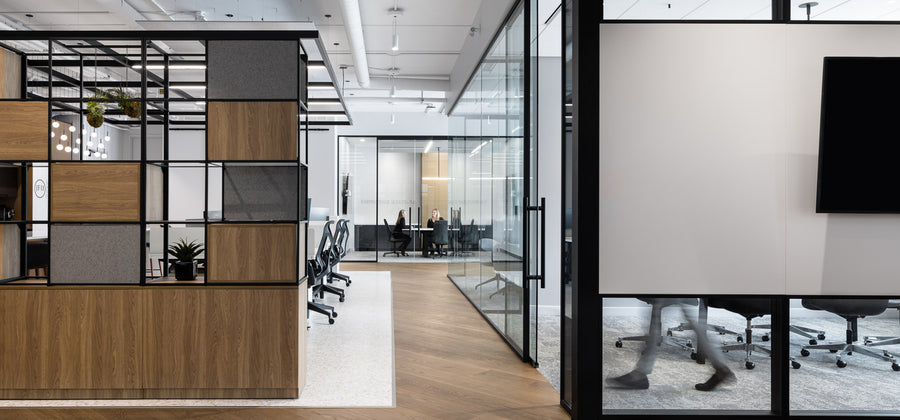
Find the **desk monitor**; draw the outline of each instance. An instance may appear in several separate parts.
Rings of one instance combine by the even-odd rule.
[[[310,207],[309,221],[327,221],[329,217],[330,212],[330,208],[318,207]]]

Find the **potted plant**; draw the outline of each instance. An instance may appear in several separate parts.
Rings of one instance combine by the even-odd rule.
[[[110,99],[115,100],[120,108],[126,116],[133,118],[139,118],[141,114],[141,105],[140,101],[134,100],[124,89],[116,88],[105,92],[105,95]]]
[[[196,241],[188,243],[183,238],[168,247],[168,253],[177,259],[174,264],[176,280],[192,280],[196,279],[197,273],[197,266],[195,258],[204,251],[201,244]]]
[[[91,99],[87,104],[87,112],[86,119],[89,125],[95,128],[99,128],[104,123],[104,114],[105,110],[102,104],[104,98],[102,94],[94,94]]]

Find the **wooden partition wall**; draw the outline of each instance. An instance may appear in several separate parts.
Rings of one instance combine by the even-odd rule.
[[[207,51],[183,55],[206,65],[206,71],[190,73],[207,88],[197,96],[187,96],[168,80],[170,68],[152,75],[150,69],[132,70],[144,60],[166,62],[171,57],[151,45],[150,40],[167,39],[168,33],[141,32],[128,41],[133,52],[123,53],[115,42],[87,55],[75,46],[92,35],[46,42],[68,51],[65,56],[28,56],[0,50],[0,143],[0,188],[0,205],[16,207],[16,219],[0,223],[0,399],[209,398],[297,398],[306,381],[306,281],[299,255],[305,255],[306,221],[301,218],[301,204],[306,202],[305,128],[300,119],[306,114],[305,57],[299,39],[306,33],[270,31],[254,40],[231,39],[227,33],[197,33],[197,40]],[[106,124],[119,124],[140,134],[131,136],[130,155],[112,156],[106,161],[86,158],[86,145],[62,138],[62,134],[81,139],[89,130],[83,106],[96,93],[88,83],[47,82],[4,79],[30,64],[29,72],[61,72],[84,63],[72,57],[139,73],[141,80],[110,80],[103,83],[147,87],[145,118],[115,119],[116,104],[107,104]],[[177,281],[171,269],[150,271],[150,230],[160,230],[197,229],[205,252],[193,260],[206,271],[195,281]],[[171,169],[198,168],[205,178],[195,192],[204,196],[200,218],[170,219]],[[205,155],[194,161],[169,160],[182,144],[168,139],[179,123],[205,130]],[[32,174],[42,166],[47,172],[48,218],[34,221]],[[202,114],[205,120],[174,118],[159,111],[178,101],[205,102],[205,112],[189,112],[192,118]],[[229,187],[211,185],[211,173],[228,169]],[[27,231],[45,224],[49,237],[25,241]],[[40,261],[42,274],[19,268]],[[132,45],[140,45],[140,57],[135,60]],[[277,185],[259,185],[277,175]],[[161,147],[154,137],[162,127]],[[165,247],[179,237],[161,240]]]

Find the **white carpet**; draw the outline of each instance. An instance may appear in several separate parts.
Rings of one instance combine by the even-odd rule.
[[[395,390],[393,322],[391,272],[344,272],[351,276],[352,284],[345,289],[346,302],[339,302],[336,296],[326,295],[324,303],[334,306],[338,316],[334,325],[329,325],[324,316],[311,311],[307,339],[307,383],[298,399],[149,399],[127,400],[0,400],[0,407],[249,407],[253,406],[334,408],[339,407],[395,407]],[[337,286],[342,287],[343,282],[337,282]],[[301,317],[301,325],[306,324]]]

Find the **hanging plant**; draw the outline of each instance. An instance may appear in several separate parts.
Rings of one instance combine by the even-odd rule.
[[[103,94],[98,92],[93,95],[87,105],[87,112],[86,119],[89,125],[95,128],[99,128],[104,123],[104,115],[105,109],[102,101],[104,98]]]
[[[139,118],[141,115],[141,102],[132,98],[124,89],[116,88],[105,92],[106,97],[110,99],[115,100],[117,104],[126,116],[133,118]]]

